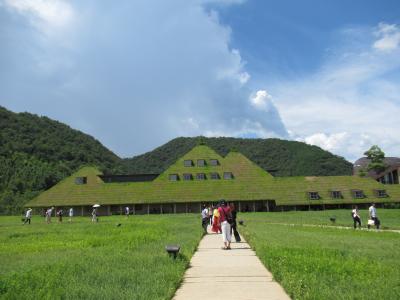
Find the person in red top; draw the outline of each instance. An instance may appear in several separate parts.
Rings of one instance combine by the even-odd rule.
[[[230,245],[231,241],[231,226],[230,224],[232,220],[231,210],[229,206],[228,207],[225,200],[221,200],[220,203],[221,204],[219,208],[218,207],[218,211],[220,215],[220,220],[222,231],[222,236],[224,244],[224,246],[222,249],[226,250],[230,250],[231,249]]]

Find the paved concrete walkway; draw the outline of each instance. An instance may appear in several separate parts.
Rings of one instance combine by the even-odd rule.
[[[193,256],[190,262],[190,266],[186,272],[181,286],[177,291],[173,299],[176,300],[182,300],[211,299],[216,300],[221,299],[228,300],[275,299],[273,300],[290,299],[280,285],[274,281],[271,274],[264,266],[246,242],[236,243],[231,244],[232,250],[222,250],[222,238],[220,234],[208,234],[202,239],[196,252]]]

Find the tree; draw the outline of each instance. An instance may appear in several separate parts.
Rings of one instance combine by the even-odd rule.
[[[372,170],[376,172],[376,173],[380,173],[384,171],[385,170],[387,166],[384,162],[385,154],[378,145],[373,145],[369,150],[364,153],[370,161],[370,162],[367,167],[368,171]]]

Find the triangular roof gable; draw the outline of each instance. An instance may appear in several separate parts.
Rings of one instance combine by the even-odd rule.
[[[224,159],[225,164],[233,173],[235,175],[240,179],[254,179],[259,178],[265,181],[265,179],[273,179],[272,175],[253,162],[240,152],[234,151],[230,151]]]
[[[185,173],[190,173],[194,175],[197,173],[224,172],[232,172],[236,179],[249,179],[259,177],[263,179],[270,178],[272,179],[272,175],[267,172],[251,161],[241,153],[233,151],[229,153],[225,158],[218,154],[212,149],[205,145],[198,145],[191,150],[179,159],[159,176],[155,181],[161,181],[168,180],[169,174],[178,174],[181,176]],[[197,159],[202,159],[206,160],[206,165],[202,167],[197,166]],[[193,167],[184,167],[184,160],[193,160]],[[210,159],[217,159],[219,163],[218,166],[210,166]]]
[[[79,193],[84,190],[87,190],[87,188],[95,187],[104,182],[101,179],[98,175],[102,175],[102,173],[97,167],[91,166],[84,166],[70,176],[64,179],[50,189],[43,192],[39,195],[27,203],[27,205],[38,206],[41,202],[45,206],[52,205],[53,201],[59,203],[58,199],[67,199],[73,194]],[[75,179],[78,177],[87,177],[87,183],[82,185],[76,184]]]

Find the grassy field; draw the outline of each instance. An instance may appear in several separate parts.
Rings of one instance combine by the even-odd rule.
[[[32,225],[22,226],[19,217],[0,217],[0,299],[170,299],[178,286],[190,259],[202,235],[200,220],[193,215],[155,215],[153,216],[135,216],[128,219],[121,217],[102,217],[99,223],[91,223],[89,218],[75,218],[73,223],[58,224],[55,218],[52,224],[44,224],[43,218],[33,216]],[[164,247],[168,243],[180,244],[182,255],[175,261],[167,256]],[[115,225],[121,223],[120,228]]]
[[[353,221],[351,215],[351,210],[340,209],[338,210],[310,211],[295,211],[285,212],[263,213],[250,214],[252,218],[248,219],[254,222],[259,221],[271,223],[302,224],[326,225],[343,226],[353,226]],[[400,230],[400,209],[383,209],[377,208],[378,217],[381,222],[381,229],[389,229]],[[360,214],[363,227],[366,227],[368,216],[368,210],[360,210]],[[335,224],[331,222],[329,218],[335,216],[336,219]],[[249,214],[240,214],[239,219],[243,218]]]
[[[338,211],[304,212],[268,213],[240,214],[239,219],[245,220],[245,225],[239,228],[256,252],[262,261],[273,274],[275,279],[281,284],[293,299],[400,299],[400,261],[399,257],[400,241],[400,234],[395,232],[350,230],[342,230],[335,228],[306,227],[299,224],[330,224],[329,216],[334,214],[338,219],[337,224],[352,226],[349,210]],[[400,220],[400,210],[387,210],[379,209],[378,212],[383,224],[387,224],[391,228],[399,228]],[[281,225],[275,223],[290,223],[299,225],[291,226]]]

